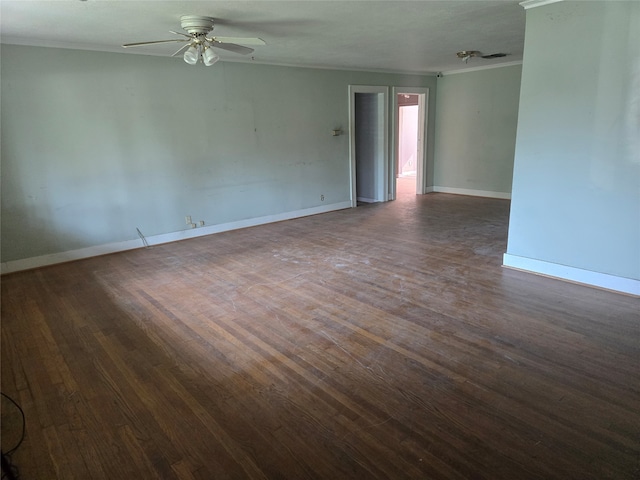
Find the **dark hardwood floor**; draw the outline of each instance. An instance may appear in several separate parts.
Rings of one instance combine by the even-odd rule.
[[[20,403],[26,415],[26,437],[12,457],[24,479],[214,479],[237,478],[304,479],[640,479],[640,299],[501,268],[501,259],[506,247],[509,201],[438,194],[419,196],[400,193],[399,200],[2,276],[2,391]],[[2,448],[5,452],[18,440],[21,426],[16,408],[2,399]]]

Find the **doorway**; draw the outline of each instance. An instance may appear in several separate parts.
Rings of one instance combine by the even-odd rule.
[[[393,88],[394,134],[394,147],[393,151],[391,197],[396,200],[399,194],[406,195],[424,194],[426,182],[426,150],[425,146],[428,97],[428,89],[420,88],[409,88],[405,89]]]
[[[351,181],[351,203],[353,208],[362,203],[384,202],[389,199],[388,180],[389,162],[388,147],[389,143],[388,136],[388,87],[362,86],[349,86],[350,106],[350,159]]]

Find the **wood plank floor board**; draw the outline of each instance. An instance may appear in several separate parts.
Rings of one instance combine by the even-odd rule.
[[[214,438],[201,428],[201,422],[192,415],[193,411],[185,405],[181,398],[177,395],[172,387],[172,378],[160,374],[158,367],[146,364],[144,355],[137,351],[130,352],[118,351],[114,344],[110,344],[109,350],[112,360],[123,373],[131,371],[132,375],[127,375],[127,389],[136,391],[141,406],[146,411],[152,412],[157,411],[165,413],[161,416],[155,416],[156,427],[149,433],[149,438],[166,438],[167,440],[162,447],[163,456],[171,463],[177,462],[190,455],[194,455],[198,458],[205,458],[210,451]],[[145,426],[151,423],[143,417],[131,424]],[[198,431],[199,441],[195,445],[192,441],[194,431]],[[120,358],[130,358],[128,364],[121,363]],[[176,423],[175,419],[180,419],[180,423]],[[210,463],[216,463],[214,458]]]
[[[225,400],[233,400],[234,404],[229,406],[229,408],[224,408],[227,406],[218,404],[216,408],[220,410],[229,410],[228,414],[232,416],[234,409],[238,409],[238,404],[243,402],[241,400],[245,393],[244,381],[240,386],[240,391],[235,393],[230,397],[225,396]],[[253,428],[249,430],[251,433],[250,437],[261,436],[261,430],[269,431],[263,425],[261,429]],[[245,415],[241,418],[236,420],[236,422],[246,422],[251,419],[252,415],[251,413]],[[204,332],[198,328],[195,322],[191,322],[191,329],[197,334]],[[233,383],[234,387],[240,385],[236,378],[231,378],[232,375],[229,375],[228,381]],[[231,372],[233,375],[239,366],[244,368],[244,364],[235,365]],[[232,364],[223,358],[219,359],[226,365],[230,365]],[[260,375],[260,371],[256,371],[259,376],[259,380],[264,381],[263,375]],[[236,341],[232,346],[234,348],[242,347],[242,345],[238,345]],[[263,445],[271,447],[270,443],[264,440]],[[238,436],[242,435],[242,432],[238,430],[234,435]],[[254,361],[261,361],[263,357],[256,357]],[[269,450],[268,456],[274,456],[273,451]],[[218,329],[215,333],[219,336],[221,335],[221,331]],[[241,374],[249,369],[239,370]],[[201,361],[204,359],[200,358],[195,360]],[[265,416],[261,419],[270,418]],[[249,428],[248,424],[245,428],[245,429]],[[235,338],[229,337],[233,340]],[[217,352],[211,352],[214,354]],[[219,362],[218,365],[222,365]],[[250,425],[253,422],[249,422]],[[281,425],[277,425],[278,428]]]
[[[417,196],[401,193],[398,201],[371,205],[2,276],[2,390],[21,403],[27,417],[27,436],[13,458],[25,478],[246,478],[610,479],[640,479],[640,301],[635,298],[502,268],[501,258],[506,246],[509,201],[438,194]],[[15,421],[3,402],[3,439],[16,434]]]
[[[353,348],[353,343],[352,346]],[[357,355],[357,352],[356,353]]]
[[[197,303],[197,302],[196,301],[196,303]]]
[[[577,341],[588,341],[588,337],[585,336],[584,331],[576,332],[567,331],[562,339],[565,343],[562,345],[563,349],[574,349],[578,352],[582,347],[579,345],[575,345]],[[483,314],[486,312],[482,312],[483,307],[474,308],[475,305],[478,305],[478,298],[475,302],[469,303],[466,309],[469,313],[470,316],[481,316],[477,314]],[[621,344],[620,342],[629,344],[630,349],[633,349],[629,336],[617,336],[614,341],[612,340],[610,345],[614,347]],[[433,298],[428,302],[420,303],[420,307],[418,311],[422,312],[426,309],[433,309],[437,299]],[[547,329],[549,332],[545,340],[549,341],[553,340],[555,329]],[[526,318],[528,310],[522,310],[517,314],[523,318]],[[467,327],[476,326],[470,323],[471,318],[465,319]],[[539,325],[544,326],[544,324],[555,317],[551,316],[549,320],[543,320],[543,322],[537,322]],[[505,315],[512,317],[516,315],[515,311],[511,312],[505,312]],[[602,347],[602,339],[594,336],[594,338]],[[457,320],[454,316],[449,316],[449,323]],[[491,317],[491,312],[487,310],[486,315],[487,318]],[[539,328],[537,338],[544,331]],[[575,319],[577,324],[584,317],[583,317]],[[637,369],[632,369],[631,373],[638,373]],[[531,321],[536,321],[536,319],[529,316]],[[461,310],[460,305],[459,304],[457,310]],[[515,323],[516,326],[521,324]],[[390,313],[394,313],[393,309]],[[570,352],[573,356],[573,352]],[[621,341],[626,340],[626,342]]]
[[[465,364],[464,357],[466,352],[472,352],[471,355],[479,356],[486,359],[494,355],[494,351],[491,347],[490,338],[484,335],[469,335],[473,331],[468,323],[465,329],[443,331],[442,327],[436,326],[422,332],[416,332],[415,338],[437,338],[461,350],[455,355],[461,363]],[[530,347],[525,355],[520,350],[528,346],[521,343],[517,349],[509,349],[508,354],[504,353],[505,358],[511,362],[518,363],[528,363],[530,368],[535,365],[537,370],[544,369],[542,372],[545,376],[552,375],[560,369],[558,363],[558,355],[555,356],[553,365],[545,366],[546,360],[551,352],[547,350],[538,353]],[[614,389],[613,402],[617,398],[629,400],[621,393],[629,387],[621,387],[615,381],[611,381],[611,376],[607,370],[602,369],[599,381],[601,386],[608,386],[608,389]],[[584,360],[590,362],[589,377],[582,374],[582,370],[573,368],[569,372],[565,371],[557,373],[564,375],[572,373],[567,380],[572,383],[575,377],[589,381],[597,370],[597,364],[591,359]],[[571,348],[576,341],[575,337],[570,343],[562,346],[562,354],[573,355],[579,354],[586,347],[580,346],[574,353]],[[368,332],[376,333],[384,323],[380,322],[367,327]],[[404,321],[400,317],[394,317],[394,325]],[[631,366],[630,373],[635,374],[637,383],[637,370]],[[567,357],[566,363],[570,369],[571,358]],[[403,325],[404,331],[411,328]],[[499,357],[495,360],[505,360]],[[489,368],[494,369],[493,363]],[[482,351],[474,351],[475,348]],[[536,359],[535,364],[531,360]],[[550,342],[553,339],[546,339]],[[448,321],[449,325],[452,319]]]

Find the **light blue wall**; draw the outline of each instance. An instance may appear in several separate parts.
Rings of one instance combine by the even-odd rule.
[[[175,58],[2,45],[1,60],[2,262],[137,239],[136,227],[148,236],[186,230],[185,214],[212,225],[296,211],[348,201],[350,189],[349,146],[348,135],[333,137],[330,132],[336,128],[348,129],[348,84],[429,87],[435,91],[435,77],[293,68],[221,62],[212,67],[190,66]]]
[[[640,55],[640,2],[561,2],[532,9],[527,12],[526,33],[508,245],[508,255],[631,279],[640,279]]]
[[[435,186],[458,189],[509,194],[511,190],[521,75],[521,65],[503,67],[446,75],[438,79],[435,128]]]

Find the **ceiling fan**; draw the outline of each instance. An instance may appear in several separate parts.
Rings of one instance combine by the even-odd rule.
[[[479,57],[484,59],[488,59],[499,58],[504,57],[508,55],[507,53],[496,53],[492,54],[484,55],[479,51],[473,50],[464,50],[456,53],[457,57],[461,59],[466,64],[471,57]]]
[[[255,50],[239,44],[241,43],[247,45],[265,45],[264,39],[256,38],[243,38],[206,36],[213,30],[215,19],[211,17],[192,15],[181,16],[181,26],[187,33],[173,31],[169,32],[186,38],[142,42],[123,44],[124,48],[163,43],[184,43],[184,45],[171,56],[176,56],[184,51],[183,58],[187,64],[195,65],[201,60],[204,65],[210,66],[218,61],[219,57],[211,48],[217,48],[243,55],[251,54]]]

